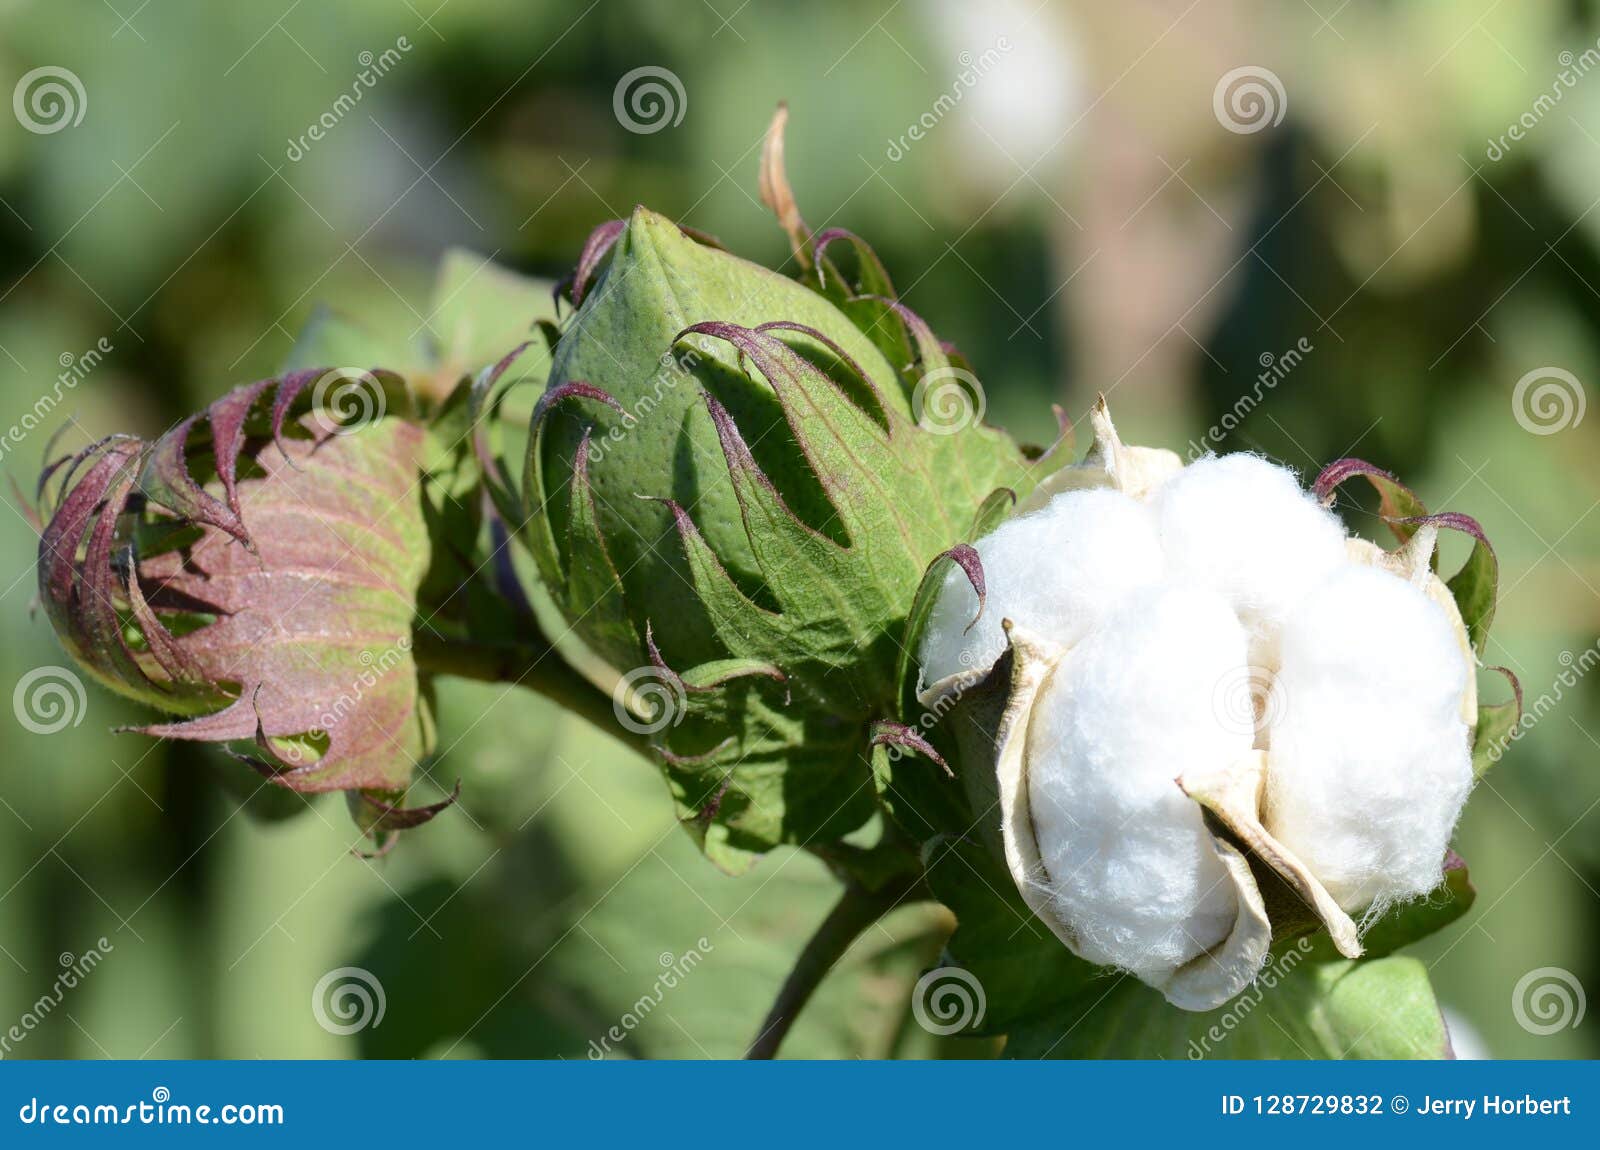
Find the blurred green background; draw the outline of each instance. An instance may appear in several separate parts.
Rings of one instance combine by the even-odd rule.
[[[316,302],[422,327],[434,262],[454,244],[551,280],[568,271],[589,228],[642,202],[775,265],[787,243],[754,196],[759,141],[776,101],[790,101],[789,172],[810,224],[846,226],[872,240],[908,303],[969,355],[985,381],[990,419],[1035,442],[1051,436],[1050,401],[1077,417],[1104,390],[1127,440],[1184,447],[1261,389],[1216,449],[1262,451],[1309,474],[1350,453],[1400,471],[1432,505],[1477,515],[1500,552],[1503,596],[1490,654],[1552,703],[1476,793],[1457,837],[1480,893],[1471,916],[1422,946],[1463,1052],[1543,1059],[1600,1053],[1600,1022],[1531,1034],[1511,1008],[1518,979],[1553,966],[1600,990],[1600,673],[1560,686],[1600,633],[1600,413],[1578,418],[1600,379],[1600,81],[1600,5],[1567,0],[1049,2],[932,0],[603,0],[562,4],[480,0],[210,3],[205,0],[0,0],[0,180],[0,410],[6,511],[0,514],[0,687],[11,693],[31,670],[67,662],[42,618],[32,617],[34,534],[23,512],[49,434],[72,420],[64,446],[117,429],[153,434],[237,382],[275,373]],[[62,961],[108,941],[112,951],[7,1057],[585,1056],[682,955],[703,951],[700,963],[611,1052],[643,1057],[739,1054],[835,886],[814,858],[781,852],[738,881],[713,871],[679,830],[655,770],[526,693],[453,683],[442,692],[440,780],[463,779],[463,802],[377,864],[352,859],[341,802],[259,795],[256,776],[213,751],[110,732],[138,716],[98,687],[58,734],[31,733],[13,708],[0,715],[0,1032],[51,991]],[[979,1053],[934,1041],[906,1016],[906,987],[937,955],[944,923],[927,907],[901,910],[861,941],[788,1040],[793,1056]],[[382,1023],[345,1036],[319,1024],[311,1001],[322,976],[347,964],[373,972],[386,995]],[[642,65],[669,69],[682,85],[681,120],[630,131],[613,106],[619,79]],[[25,101],[27,74],[44,65],[71,71],[67,118],[49,122]],[[300,139],[388,48],[381,75],[315,140]],[[1262,84],[1265,115],[1218,83],[1239,67]],[[68,387],[57,376],[97,345],[110,351]],[[1373,534],[1371,507],[1349,502],[1352,525]],[[20,423],[49,394],[40,427]]]

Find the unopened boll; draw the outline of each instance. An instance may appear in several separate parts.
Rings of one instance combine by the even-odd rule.
[[[924,682],[932,684],[958,672],[986,670],[1007,647],[1001,620],[1008,619],[1064,645],[1076,642],[1129,590],[1161,579],[1161,550],[1149,508],[1118,491],[1106,489],[1065,492],[1038,511],[1009,521],[975,544],[983,565],[987,600],[977,624],[969,626],[978,614],[978,599],[962,569],[953,566],[938,598],[923,641],[921,663]]]
[[[1297,606],[1281,634],[1281,666],[1272,689],[1265,826],[1301,859],[1345,910],[1375,912],[1397,901],[1425,894],[1438,886],[1450,836],[1473,781],[1469,729],[1460,712],[1469,669],[1451,620],[1419,587],[1392,572],[1352,564],[1325,581]]]
[[[1237,896],[1202,821],[1201,809],[1173,783],[1179,769],[1220,769],[1250,750],[1251,733],[1216,721],[1216,687],[1245,673],[1246,635],[1224,598],[1212,592],[1162,586],[1134,591],[1067,654],[1044,685],[1027,731],[1029,804],[1048,889],[1061,920],[1070,925],[1082,958],[1116,966],[1156,982],[1227,937],[1238,916]]]
[[[1346,561],[1345,533],[1339,521],[1301,488],[1291,472],[1255,455],[1235,454],[1201,459],[1165,483],[1155,496],[1154,507],[1169,577],[1175,582],[1208,588],[1225,596],[1251,635],[1251,663],[1268,672],[1277,665],[1277,632],[1300,599]]]

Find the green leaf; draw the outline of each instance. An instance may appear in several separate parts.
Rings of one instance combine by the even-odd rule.
[[[524,276],[466,249],[451,248],[440,263],[427,316],[427,328],[432,358],[437,370],[458,376],[471,374],[496,361],[520,343],[530,339],[539,320],[554,321],[556,316],[550,281]],[[541,346],[537,342],[529,355],[543,358]],[[524,363],[521,368],[543,375],[543,369]]]
[[[994,531],[1011,513],[1018,501],[1018,492],[1009,488],[1000,488],[991,492],[979,506],[974,515],[973,523],[969,528],[965,542],[972,543]],[[1035,478],[1042,478],[1045,473],[1042,468]]]
[[[1472,751],[1474,776],[1481,779],[1500,758],[1518,736],[1523,706],[1522,688],[1516,676],[1505,667],[1490,667],[1506,677],[1512,689],[1513,697],[1503,703],[1479,705],[1476,725],[1474,729]]]
[[[1473,539],[1472,548],[1462,566],[1446,583],[1460,611],[1474,650],[1481,656],[1484,651],[1496,608],[1498,582],[1498,559],[1477,521],[1468,516],[1457,514],[1445,514],[1433,517],[1434,522],[1468,533]]]
[[[285,373],[322,367],[370,368],[379,364],[398,372],[420,362],[420,348],[399,330],[379,331],[363,321],[320,303],[313,311],[301,329],[282,369]]]
[[[1309,939],[1278,954],[1253,985],[1220,1010],[1201,1013],[1181,1011],[1130,975],[1109,973],[1086,988],[1060,1013],[1013,1029],[1005,1053],[1013,1058],[1264,1059],[1435,1059],[1452,1057],[1448,1036],[1423,963],[1400,956],[1354,962],[1318,962],[1309,957]]]
[[[1088,988],[1105,982],[1105,971],[1073,955],[1023,903],[1005,867],[979,844],[941,835],[923,849],[929,886],[957,918],[957,928],[946,947],[946,959],[972,973],[982,988],[986,1005],[980,1033],[998,1034],[1066,1008]]]
[[[792,706],[788,684],[773,679],[770,666],[742,660],[731,678],[727,662],[686,672],[676,685],[673,721],[661,728],[658,754],[681,820],[712,861],[733,874],[747,869],[757,855],[783,843],[806,845],[838,840],[868,822],[875,808],[865,728],[835,721],[823,713]],[[716,686],[696,686],[715,679]]]
[[[1367,960],[1384,957],[1455,922],[1469,911],[1476,899],[1476,891],[1471,882],[1465,862],[1452,852],[1444,863],[1444,883],[1425,898],[1408,902],[1393,908],[1363,932],[1362,942]],[[1331,955],[1331,946],[1324,939],[1322,944]]]

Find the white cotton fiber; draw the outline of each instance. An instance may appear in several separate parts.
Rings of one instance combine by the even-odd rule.
[[[1269,671],[1278,665],[1276,634],[1289,612],[1304,595],[1345,562],[1345,534],[1339,521],[1302,489],[1292,472],[1248,453],[1204,458],[1183,470],[1160,489],[1153,504],[1170,580],[1210,589],[1226,597],[1251,635],[1251,664]]]
[[[1281,667],[1273,688],[1265,826],[1320,879],[1342,908],[1354,913],[1424,894],[1438,886],[1451,832],[1473,782],[1468,729],[1459,712],[1468,669],[1447,614],[1414,584],[1381,569],[1351,564],[1323,583],[1299,604],[1281,634]]]
[[[982,561],[988,599],[979,622],[967,630],[978,610],[978,600],[963,570],[952,565],[926,629],[921,650],[922,683],[931,685],[959,671],[988,669],[1006,649],[1002,620],[1008,618],[1041,636],[1066,646],[1076,642],[1126,591],[1161,579],[1161,554],[1153,520],[1148,507],[1115,490],[1101,489],[1062,493],[1038,511],[1010,520],[974,545]]]
[[[1051,895],[1062,920],[1072,928],[1082,957],[1157,981],[1227,937],[1238,918],[1236,891],[1203,827],[1201,809],[1174,781],[1181,772],[1219,770],[1250,751],[1250,732],[1217,720],[1217,693],[1245,673],[1246,636],[1226,602],[1213,592],[1155,586],[1133,592],[1063,660],[1037,700],[1027,735],[1028,781],[1032,820]]]

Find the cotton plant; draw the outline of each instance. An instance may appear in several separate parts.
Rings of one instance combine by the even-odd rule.
[[[844,889],[750,1044],[753,1055],[772,1055],[820,979],[862,930],[904,902],[940,900],[954,915],[937,974],[956,974],[980,991],[955,1028],[1014,1053],[1165,1055],[1238,997],[1298,968],[1240,1037],[1239,1053],[1289,1054],[1273,1033],[1332,1055],[1443,1056],[1449,1046],[1421,966],[1393,951],[1466,912],[1473,893],[1449,839],[1489,744],[1515,720],[1516,702],[1479,706],[1475,680],[1496,595],[1494,554],[1470,517],[1431,514],[1391,475],[1352,459],[1334,463],[1305,491],[1291,472],[1250,454],[1196,460],[1121,442],[1104,400],[1089,415],[1094,443],[1076,460],[1070,427],[1047,449],[1023,447],[979,418],[985,393],[971,365],[904,302],[869,244],[849,231],[808,226],[787,182],[780,108],[761,159],[760,191],[790,243],[783,270],[769,270],[646,208],[597,227],[550,305],[535,285],[480,262],[447,264],[435,311],[443,332],[419,349],[322,316],[283,377],[241,386],[152,443],[116,436],[52,463],[41,481],[40,601],[67,650],[101,683],[166,713],[145,734],[216,741],[279,789],[346,792],[368,852],[383,850],[472,791],[435,776],[432,683],[443,674],[502,680],[541,690],[653,760],[682,825],[713,865],[738,874],[778,849],[821,857]],[[1356,476],[1376,489],[1394,549],[1352,537],[1331,510],[1339,485]],[[1435,574],[1440,531],[1468,533],[1470,557],[1448,581]]]

